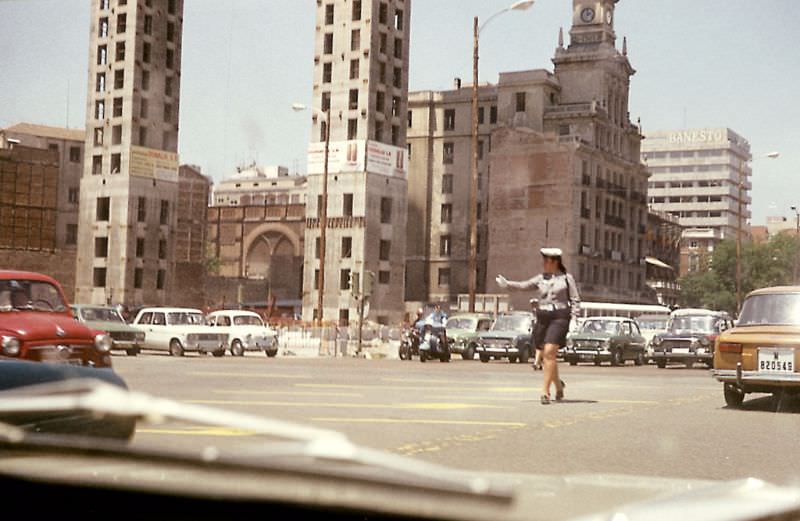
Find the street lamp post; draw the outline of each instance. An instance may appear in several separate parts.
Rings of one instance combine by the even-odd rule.
[[[798,257],[797,244],[800,239],[800,210],[797,206],[792,206],[791,209],[795,214],[796,218],[796,224],[795,245],[796,249],[795,253],[793,275],[793,282],[796,286],[798,283]]]
[[[533,6],[536,0],[521,0],[489,17],[483,25],[479,25],[479,18],[474,16],[473,33],[473,74],[472,97],[472,150],[470,204],[470,230],[468,270],[469,274],[468,286],[469,296],[469,311],[474,313],[475,309],[477,279],[477,256],[478,222],[477,210],[478,202],[478,144],[479,78],[479,37],[482,30],[496,17],[506,12],[515,10],[520,11],[526,10]]]
[[[331,126],[331,112],[329,107],[327,110],[321,111],[311,108],[313,112],[321,113],[325,115],[325,141],[324,154],[323,175],[322,198],[319,210],[320,234],[319,260],[320,266],[317,280],[318,284],[317,317],[316,315],[318,325],[322,328],[324,316],[324,301],[326,250],[327,213],[328,201],[328,183],[329,153]],[[294,111],[302,111],[310,109],[305,105],[296,103],[291,106]]]
[[[741,282],[741,259],[742,239],[743,217],[743,199],[744,173],[745,161],[740,161],[738,185],[738,222],[737,231],[736,254],[736,291],[737,313],[741,308],[742,300],[741,291],[742,287]],[[771,152],[761,157],[775,159],[780,156],[780,152]]]

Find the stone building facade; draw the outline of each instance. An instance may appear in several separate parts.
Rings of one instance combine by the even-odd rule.
[[[177,156],[183,11],[183,0],[153,0],[146,2],[132,2],[124,0],[92,0],[84,170],[80,188],[80,208],[76,281],[76,299],[81,303],[164,304],[169,300],[175,268],[175,251],[179,181]]]

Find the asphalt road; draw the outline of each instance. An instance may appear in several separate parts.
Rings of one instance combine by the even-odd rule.
[[[455,359],[449,364],[339,358],[268,358],[254,353],[243,358],[188,356],[184,358],[145,354],[135,358],[115,356],[114,366],[134,390],[181,401],[287,420],[345,432],[356,443],[458,468],[543,474],[607,473],[681,478],[724,479],[755,477],[778,483],[800,484],[800,402],[790,401],[778,405],[766,395],[751,395],[741,411],[725,407],[721,385],[710,377],[707,369],[676,366],[662,371],[654,367],[559,366],[567,385],[565,402],[544,406],[539,403],[541,373],[532,371],[531,366],[498,362],[486,364]],[[165,448],[225,447],[256,440],[252,434],[231,429],[203,429],[183,424],[140,425],[134,443]]]

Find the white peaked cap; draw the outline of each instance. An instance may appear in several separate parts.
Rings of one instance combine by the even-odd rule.
[[[540,251],[541,254],[546,257],[560,257],[564,254],[560,248],[555,248],[549,247],[547,248],[542,248]]]

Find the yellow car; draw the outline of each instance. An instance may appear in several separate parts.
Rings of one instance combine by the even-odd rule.
[[[728,406],[739,407],[748,393],[770,393],[777,395],[784,393],[800,393],[800,373],[797,368],[800,361],[800,287],[775,287],[757,290],[749,294],[745,300],[736,327],[721,334],[716,342],[713,376],[724,385],[724,397]]]

